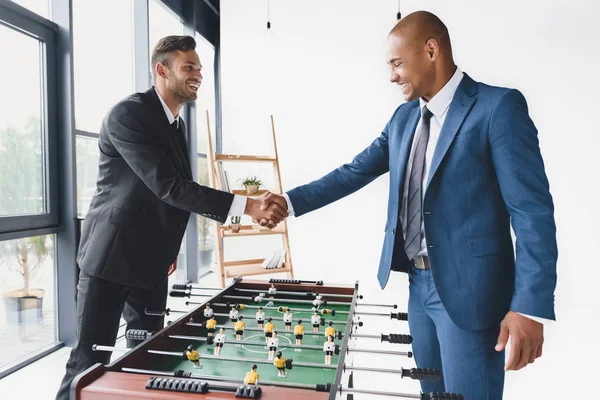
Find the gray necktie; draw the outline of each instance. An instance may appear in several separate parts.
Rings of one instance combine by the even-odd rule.
[[[433,114],[424,106],[422,112],[422,121],[418,135],[418,140],[413,157],[408,191],[407,204],[407,220],[405,246],[405,251],[409,260],[412,260],[419,252],[421,248],[422,234],[421,230],[422,220],[422,199],[423,201],[422,187],[425,159],[427,145],[429,138],[430,119]]]

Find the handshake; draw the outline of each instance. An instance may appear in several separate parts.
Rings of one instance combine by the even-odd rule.
[[[266,192],[261,196],[257,198],[248,197],[244,214],[251,216],[254,222],[271,229],[275,227],[288,216],[288,206],[284,196],[275,194],[270,192]]]

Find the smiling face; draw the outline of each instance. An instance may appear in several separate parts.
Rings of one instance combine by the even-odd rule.
[[[202,66],[200,62],[199,57],[195,50],[190,50],[186,51],[177,51],[172,53],[169,58],[169,66],[160,64],[157,66],[159,70],[163,67],[166,79],[166,88],[180,104],[185,104],[196,100],[198,91],[203,78],[201,72]]]
[[[388,64],[390,68],[390,81],[399,85],[401,89],[403,96],[406,101],[411,101],[422,97],[428,100],[432,95],[435,79],[434,55],[430,49],[437,46],[436,40],[419,41],[404,32],[397,32],[389,35],[387,42],[387,52]]]

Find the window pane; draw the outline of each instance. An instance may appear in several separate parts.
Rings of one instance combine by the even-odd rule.
[[[215,85],[214,62],[215,54],[214,47],[205,39],[200,34],[196,34],[195,39],[197,43],[196,49],[202,64],[202,71],[203,79],[196,102],[197,118],[198,123],[197,132],[197,151],[203,154],[207,154],[208,150],[208,143],[207,110],[210,123],[210,133],[213,144],[213,152],[215,149],[214,145],[216,138],[215,109]]]
[[[98,162],[99,156],[98,139],[79,136],[76,139],[76,158],[77,180],[77,207],[78,217],[82,218],[86,215],[93,195],[96,189],[96,184],[98,172]]]
[[[26,8],[35,13],[47,19],[51,19],[50,16],[50,0],[11,0],[14,2],[25,8]]]
[[[152,51],[158,40],[166,36],[173,35],[183,35],[183,24],[180,17],[170,10],[159,0],[151,0],[149,3],[149,34],[150,56]]]
[[[0,308],[0,362],[0,369],[20,359],[28,357],[31,353],[48,345],[52,344],[56,341],[55,296],[55,235],[47,235],[0,242],[0,271],[2,278],[0,282],[0,290],[2,294],[3,304]]]
[[[94,2],[87,0],[73,0],[74,62],[75,117],[77,130],[99,133],[102,120],[111,107],[121,99],[133,93],[134,89],[133,55],[132,0],[104,0],[100,2]]]
[[[42,134],[43,109],[42,80],[44,69],[41,64],[41,42],[0,24],[0,54],[10,54],[13,60],[19,60],[18,74],[28,79],[15,79],[15,64],[10,62],[0,62],[0,82],[4,95],[0,99],[0,216],[39,214],[46,212],[45,199]]]
[[[214,257],[215,237],[215,222],[212,220],[201,216],[197,216],[198,220],[198,233],[199,263],[200,267],[206,267],[211,265]],[[208,165],[207,158],[203,157],[198,157],[198,183],[208,186],[209,182],[208,171]]]

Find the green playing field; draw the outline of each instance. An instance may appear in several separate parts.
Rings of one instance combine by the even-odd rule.
[[[301,362],[325,364],[325,354],[322,348],[326,339],[324,333],[326,326],[319,326],[319,332],[314,334],[310,318],[312,314],[312,304],[289,304],[293,318],[292,329],[286,332],[283,320],[283,313],[273,309],[264,309],[266,318],[272,317],[279,340],[279,349],[283,354],[283,358],[292,359],[294,363]],[[179,340],[174,350],[183,352],[188,344],[193,344],[199,352],[202,366],[201,370],[193,367],[192,362],[174,357],[161,358],[165,362],[169,364],[164,367],[173,371],[182,369],[188,372],[206,375],[236,378],[244,378],[246,372],[250,371],[254,361],[230,361],[210,359],[202,359],[203,355],[213,355],[214,345],[208,345],[204,342],[192,342],[184,340]],[[226,341],[220,353],[222,356],[268,360],[268,350],[266,346],[264,333],[259,331],[245,331],[242,340],[248,342],[259,343],[263,346],[245,345],[238,345],[226,342],[230,340],[235,340],[235,332],[228,317],[216,317],[218,324],[226,327]],[[272,363],[266,364],[257,364],[261,380],[314,384],[334,383],[336,370],[316,367],[303,367],[294,365],[292,370],[286,370],[287,378],[281,378],[277,376],[277,369]],[[301,349],[301,351],[286,346],[286,344],[295,344],[295,336],[292,331],[298,320],[302,318],[302,324],[305,328],[302,345],[317,345],[320,349]],[[250,308],[239,311],[246,323],[246,328],[257,328],[257,322],[255,316],[257,309]],[[342,323],[332,325],[338,331],[345,331],[348,314],[324,315],[326,322],[333,321]],[[334,309],[338,311],[349,311],[350,305],[320,307]],[[283,300],[274,302],[276,307],[289,305]],[[334,354],[330,365],[337,366],[338,356]],[[203,329],[198,327],[198,335],[204,336]],[[228,313],[228,310],[218,309],[216,313]],[[336,338],[334,342],[341,346],[342,341]],[[260,304],[265,306],[266,301]],[[219,331],[217,327],[215,334]]]

